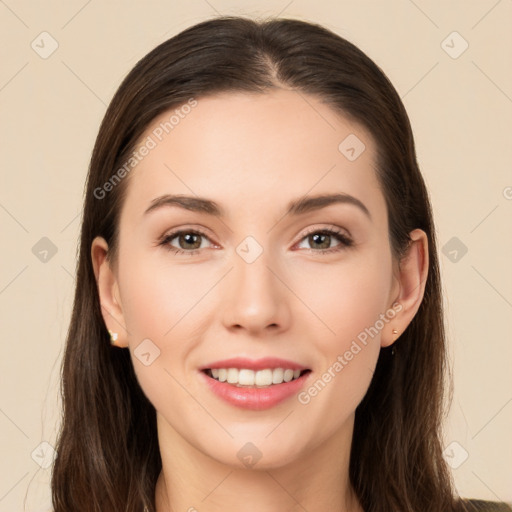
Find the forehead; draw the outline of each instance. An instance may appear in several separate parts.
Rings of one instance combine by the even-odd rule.
[[[291,199],[308,194],[341,192],[353,195],[365,203],[377,216],[385,211],[385,204],[376,178],[374,141],[368,132],[359,124],[339,114],[315,97],[292,91],[278,89],[266,94],[226,93],[198,98],[186,108],[177,107],[162,114],[153,121],[139,141],[138,148],[150,147],[130,174],[125,206],[134,215],[142,214],[152,199],[165,193],[207,196],[236,211],[232,213],[269,211],[280,208]]]

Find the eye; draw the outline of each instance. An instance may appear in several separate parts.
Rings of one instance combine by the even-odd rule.
[[[183,229],[166,234],[157,244],[176,254],[185,254],[193,255],[205,248],[202,239],[210,240],[206,234],[198,230],[187,229]],[[311,231],[304,236],[300,243],[307,242],[313,246],[309,250],[316,253],[323,254],[331,253],[340,251],[353,245],[353,240],[342,232],[334,229],[317,229]],[[333,240],[339,242],[334,246],[331,245]],[[172,243],[176,240],[178,247]]]
[[[158,245],[164,246],[167,249],[177,254],[182,253],[194,254],[200,251],[199,250],[204,248],[201,238],[204,238],[209,240],[205,233],[195,230],[186,229],[184,230],[175,231],[165,235],[159,243]],[[170,243],[177,238],[178,247]]]
[[[309,232],[302,240],[307,242],[313,246],[311,250],[318,253],[323,254],[337,252],[353,245],[353,240],[340,231],[333,229],[324,229],[320,230],[314,230]],[[338,242],[334,247],[330,246],[333,239]]]

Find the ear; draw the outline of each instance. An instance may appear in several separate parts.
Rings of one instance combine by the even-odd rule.
[[[386,330],[381,337],[381,346],[384,347],[391,345],[405,330],[416,314],[421,304],[424,294],[426,281],[428,274],[429,259],[428,248],[428,238],[425,232],[420,229],[416,229],[410,232],[411,241],[406,254],[399,263],[396,278],[399,289],[392,302],[395,306],[396,315],[386,326]],[[397,335],[392,333],[394,329],[398,331]]]
[[[91,255],[95,277],[97,285],[102,315],[107,329],[113,333],[117,333],[117,340],[111,341],[113,345],[120,347],[128,347],[127,336],[121,302],[119,296],[119,289],[116,276],[107,259],[108,245],[104,238],[100,237],[96,237],[93,241],[91,247]]]

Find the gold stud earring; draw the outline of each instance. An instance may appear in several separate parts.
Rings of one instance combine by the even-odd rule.
[[[111,344],[113,344],[117,341],[118,337],[118,333],[117,332],[113,332],[109,330]]]
[[[393,329],[392,333],[396,335],[397,333],[398,335],[398,330],[394,329]]]

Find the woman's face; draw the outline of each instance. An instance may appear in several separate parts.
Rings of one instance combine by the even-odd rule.
[[[160,439],[182,441],[217,461],[240,467],[257,462],[259,468],[285,465],[328,442],[345,442],[351,435],[355,410],[369,387],[381,345],[390,342],[400,306],[395,303],[399,287],[393,276],[385,200],[376,178],[374,143],[365,129],[339,116],[315,98],[284,90],[262,95],[231,93],[196,99],[188,108],[160,115],[141,138],[140,162],[130,171],[128,188],[120,219],[118,264],[112,286],[115,303],[109,313],[124,329],[118,327],[120,345],[129,347],[140,386],[157,410]],[[265,387],[218,382],[202,370],[217,367],[217,377],[249,383],[254,379]],[[308,370],[296,382],[267,385],[290,377],[287,369]],[[316,197],[335,195],[341,200],[321,203]],[[169,197],[186,195],[187,208]],[[238,367],[247,371],[220,370]],[[246,360],[224,362],[235,357]]]

